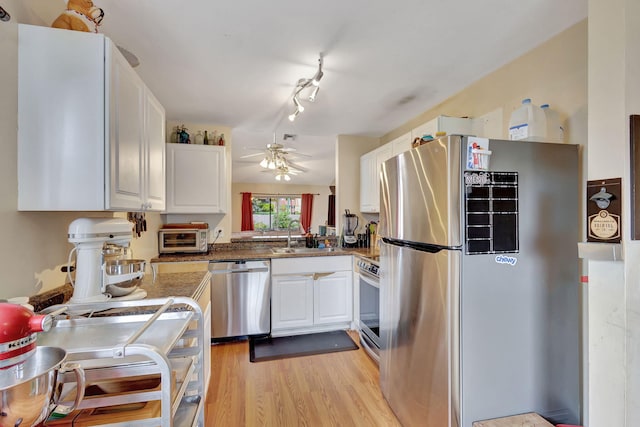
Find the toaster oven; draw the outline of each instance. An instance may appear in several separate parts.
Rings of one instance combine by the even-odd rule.
[[[196,228],[173,228],[169,229],[159,229],[158,235],[159,253],[163,254],[170,253],[204,253],[208,252],[208,229]]]

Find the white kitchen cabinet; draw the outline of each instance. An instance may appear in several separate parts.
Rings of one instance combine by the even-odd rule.
[[[18,91],[18,210],[159,211],[165,210],[165,122],[164,109],[127,62],[114,44],[104,35],[19,24]]]
[[[278,336],[349,328],[353,319],[353,289],[351,256],[330,256],[322,257],[272,259],[272,336]]]
[[[411,149],[412,141],[412,136],[410,131],[398,137],[388,143],[391,147],[391,157],[395,156]]]
[[[315,273],[313,301],[314,324],[318,325],[323,324],[329,324],[352,321],[352,280],[350,271],[341,271],[332,273]]]
[[[415,128],[411,132],[411,140],[426,135],[430,135],[435,138],[437,132],[446,132],[447,135],[455,134],[462,135],[470,135],[472,127],[472,120],[468,118],[464,118],[444,116],[439,116]]]
[[[313,274],[305,275],[272,275],[272,330],[306,327],[312,326],[314,322],[314,283]]]
[[[392,157],[392,145],[386,144],[362,156],[361,157],[360,206],[360,211],[366,213],[375,213],[379,212],[380,204],[380,173],[382,163]]]
[[[172,143],[166,144],[167,150],[167,202],[166,213],[227,213],[226,198],[227,184],[226,173],[226,152],[224,146],[215,146],[188,144],[177,144]]]

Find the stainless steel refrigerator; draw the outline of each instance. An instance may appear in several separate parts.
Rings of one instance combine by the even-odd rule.
[[[534,411],[554,422],[578,424],[581,416],[579,275],[577,251],[579,208],[578,149],[575,145],[478,139],[448,135],[389,159],[382,165],[380,231],[381,239],[380,298],[381,346],[380,379],[383,394],[404,427],[472,427],[472,422]]]

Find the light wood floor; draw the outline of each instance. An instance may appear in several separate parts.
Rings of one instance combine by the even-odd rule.
[[[253,363],[249,362],[249,344],[245,341],[212,346],[212,376],[205,409],[206,426],[272,426],[276,427],[299,426],[400,426],[381,393],[378,383],[378,369],[362,348],[358,350]],[[357,333],[350,331],[351,336],[358,345]]]

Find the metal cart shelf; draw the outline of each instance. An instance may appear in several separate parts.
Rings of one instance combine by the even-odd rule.
[[[203,315],[199,306],[193,299],[184,297],[171,297],[136,301],[108,302],[52,306],[43,311],[54,316],[53,328],[38,335],[38,345],[61,347],[67,351],[67,360],[79,363],[84,368],[87,384],[98,383],[105,380],[124,379],[147,375],[160,375],[160,386],[150,390],[141,390],[129,393],[99,396],[83,400],[78,409],[95,408],[139,402],[160,401],[160,412],[158,416],[135,421],[136,426],[157,426],[166,427],[189,426],[204,426],[203,395],[203,358],[204,334]],[[70,399],[75,392],[73,376],[69,375],[64,378],[68,394],[65,400]],[[131,425],[130,421],[98,425],[113,427]]]

